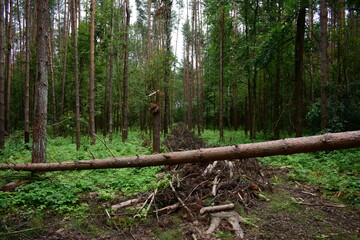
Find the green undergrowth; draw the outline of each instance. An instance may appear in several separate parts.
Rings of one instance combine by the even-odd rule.
[[[89,201],[83,201],[90,196],[100,202],[107,203],[120,198],[128,197],[163,186],[154,175],[160,172],[160,167],[148,167],[146,168],[110,169],[75,171],[50,172],[35,176],[25,172],[5,171],[0,171],[0,186],[15,181],[23,181],[27,184],[17,187],[13,192],[6,192],[0,191],[0,215],[5,216],[9,214],[18,213],[25,217],[40,213],[69,214],[73,217],[85,218],[90,210]],[[289,176],[291,180],[307,182],[322,189],[330,196],[343,199],[358,206],[360,202],[360,149],[355,149],[337,151],[267,157],[262,159],[263,164],[270,166],[288,166],[291,170]],[[120,157],[151,154],[151,142],[148,135],[138,132],[130,132],[128,142],[122,143],[120,135],[115,135],[112,143],[101,136],[101,139],[106,140],[106,146],[98,140],[95,146],[90,145],[88,137],[83,137],[80,151],[76,151],[74,139],[58,137],[54,138],[48,137],[47,150],[48,162],[75,161],[79,160],[109,158],[113,155]],[[31,163],[31,146],[24,144],[21,137],[14,137],[7,140],[5,148],[0,154],[0,163]],[[225,131],[225,141],[219,141],[219,131],[206,130],[201,137],[209,146],[220,146],[255,142],[246,137],[242,131]],[[4,230],[0,227],[0,232]],[[111,149],[112,153],[107,148]]]
[[[35,176],[31,176],[28,172],[0,171],[0,186],[15,181],[24,181],[27,183],[18,187],[15,191],[9,192],[0,191],[0,213],[2,214],[14,211],[21,213],[30,215],[35,212],[44,211],[50,211],[62,214],[87,211],[87,205],[82,200],[92,194],[100,201],[111,201],[113,198],[130,196],[135,194],[152,190],[159,185],[158,180],[153,176],[160,172],[160,167],[149,167],[145,168],[115,169],[107,169],[76,171],[50,172]],[[151,147],[147,136],[138,132],[131,132],[127,143],[122,143],[121,136],[116,135],[111,143],[107,141],[106,146],[98,140],[95,146],[90,145],[88,139],[84,137],[82,140],[82,146],[80,151],[76,151],[75,145],[70,138],[48,138],[47,149],[47,158],[49,162],[76,161],[76,160],[110,158],[113,154],[106,148],[109,147],[115,156],[120,157],[151,154]],[[12,138],[7,141],[5,149],[0,155],[0,163],[29,163],[31,158],[31,150],[24,144],[20,138]]]
[[[280,156],[274,156],[262,158],[263,164],[273,166],[285,166],[291,169],[289,175],[290,180],[301,182],[306,182],[313,186],[317,186],[324,190],[325,195],[326,194],[334,199],[339,199],[344,200],[351,204],[356,204],[359,208],[360,200],[360,149],[349,149],[347,150],[338,150],[327,152],[321,152],[301,154]]]

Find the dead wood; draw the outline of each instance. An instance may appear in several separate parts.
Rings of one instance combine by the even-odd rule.
[[[214,232],[216,230],[220,223],[222,219],[224,219],[229,222],[232,226],[236,236],[242,238],[244,237],[244,232],[240,226],[239,222],[244,222],[245,220],[237,213],[233,211],[229,212],[219,212],[210,214],[211,216],[211,223],[209,229],[205,232],[209,234],[210,234]]]
[[[138,198],[134,199],[128,200],[118,204],[114,205],[111,206],[112,210],[116,211],[120,209],[120,208],[124,208],[132,205],[139,202],[140,200],[141,199]]]
[[[231,210],[235,208],[235,206],[232,202],[231,204],[221,205],[206,207],[202,207],[204,208],[200,209],[200,214],[211,213],[223,211]]]
[[[298,153],[305,153],[319,151],[325,151],[349,148],[360,147],[360,131],[351,131],[353,132],[331,133],[316,136],[286,139],[265,142],[242,144],[224,147],[202,149],[180,152],[175,152],[163,154],[137,156],[133,157],[114,158],[104,159],[86,160],[71,162],[18,164],[0,164],[0,170],[5,170],[10,169],[20,171],[53,171],[76,170],[96,169],[119,168],[141,167],[165,165],[172,165],[190,163],[207,163],[219,160],[240,159],[278,155],[286,155]]]

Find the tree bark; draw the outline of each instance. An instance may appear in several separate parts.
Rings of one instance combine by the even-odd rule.
[[[360,131],[351,131],[353,132],[331,133],[322,135],[278,140],[265,142],[242,144],[224,147],[212,148],[170,153],[119,158],[87,160],[72,162],[50,163],[24,164],[0,164],[0,170],[5,170],[10,169],[20,171],[54,171],[77,170],[116,168],[145,167],[149,166],[170,165],[189,163],[198,163],[196,162],[206,163],[220,160],[241,159],[279,155],[286,155],[300,153],[306,153],[320,151],[327,151],[339,149],[354,148],[360,147]]]
[[[11,102],[11,90],[12,72],[13,64],[11,63],[12,43],[12,33],[13,29],[12,29],[13,7],[13,1],[11,0],[7,1],[9,5],[10,9],[9,10],[9,15],[7,25],[7,34],[6,39],[7,37],[6,46],[7,44],[6,61],[6,81],[7,85],[6,96],[5,121],[5,130],[9,135],[11,126],[10,122]]]
[[[67,0],[65,0],[64,21],[64,38],[65,36],[64,45],[65,45],[64,48],[63,70],[62,77],[62,91],[61,106],[61,110],[60,114],[61,116],[64,114],[66,95],[66,83],[67,63],[67,58],[69,33],[68,28],[69,30],[68,21],[67,4]]]
[[[26,72],[25,87],[24,118],[24,139],[25,143],[29,143],[30,139],[30,118],[29,114],[30,106],[30,50],[31,52],[30,45],[30,27],[31,29],[30,22],[30,0],[26,0],[25,14],[26,22],[26,65],[25,70]]]
[[[90,22],[90,80],[89,85],[90,83],[89,92],[89,123],[90,127],[89,132],[91,140],[91,144],[94,145],[96,144],[95,127],[95,101],[94,97],[95,87],[95,65],[94,61],[95,49],[95,20],[96,2],[95,0],[91,0],[90,13],[91,11]]]
[[[72,6],[71,5],[72,27],[72,36],[73,40],[74,56],[74,70],[75,92],[75,113],[76,135],[76,146],[77,150],[80,150],[80,135],[81,131],[80,126],[80,99],[79,88],[80,90],[79,81],[78,59],[78,50],[77,29],[77,10],[76,12],[77,7],[76,0],[72,0],[71,2]]]
[[[161,151],[160,148],[160,143],[161,123],[161,117],[160,112],[161,114],[160,103],[160,92],[158,89],[156,92],[156,96],[155,103],[151,104],[150,103],[150,108],[153,115],[153,152],[158,153]]]
[[[122,114],[122,141],[124,142],[127,140],[128,136],[128,83],[128,65],[129,57],[128,48],[129,40],[128,42],[129,32],[128,34],[129,29],[130,19],[129,0],[125,0],[125,8],[126,16],[125,23],[124,44],[124,68],[123,89],[123,93]]]
[[[302,0],[302,5],[299,11],[297,21],[297,27],[295,47],[295,94],[296,116],[295,128],[296,132],[296,137],[302,137],[302,126],[303,104],[303,94],[302,96],[303,88],[303,63],[304,45],[305,23],[306,9]]]
[[[47,113],[48,82],[48,44],[49,32],[48,32],[50,21],[49,4],[49,0],[45,0],[41,1],[38,1],[37,6],[37,44],[37,50],[36,48],[37,55],[37,77],[35,85],[35,96],[34,115],[33,136],[33,140],[32,163],[42,163],[46,162],[46,135]]]
[[[108,101],[108,121],[109,127],[108,125],[109,133],[109,141],[112,142],[113,136],[113,72],[114,52],[114,45],[113,41],[114,37],[114,14],[113,10],[114,6],[113,5],[113,1],[110,3],[112,4],[111,13],[111,17],[110,36],[110,58],[109,75],[108,94],[109,92]]]
[[[224,65],[223,67],[224,61],[223,57],[224,49],[224,11],[225,10],[221,9],[219,23],[219,32],[220,44],[219,48],[220,50],[219,56],[220,64],[220,68],[219,87],[219,120],[220,140],[223,141],[224,139],[223,118],[223,93],[224,69]]]
[[[5,90],[4,71],[4,45],[3,41],[4,37],[4,0],[0,0],[0,149],[4,149],[5,139]]]
[[[320,60],[321,66],[320,81],[321,103],[321,130],[325,130],[327,126],[327,122],[326,99],[326,92],[325,88],[327,80],[327,65],[328,67],[327,60],[327,26],[327,7],[326,0],[321,0],[320,3],[320,21],[321,43],[321,47]]]

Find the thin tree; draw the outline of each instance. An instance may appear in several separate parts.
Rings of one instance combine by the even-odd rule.
[[[30,119],[29,115],[30,105],[30,50],[30,27],[31,29],[30,22],[30,1],[32,0],[26,0],[25,12],[26,24],[26,65],[25,69],[26,73],[25,83],[25,87],[24,118],[24,139],[25,143],[29,143],[30,139]]]
[[[302,1],[298,14],[297,21],[297,27],[295,45],[295,94],[296,116],[295,127],[296,133],[296,137],[302,137],[302,128],[303,102],[303,98],[302,94],[303,90],[303,64],[304,46],[305,24],[306,9],[304,1]]]
[[[321,68],[320,79],[321,105],[321,130],[327,129],[326,128],[327,124],[326,117],[327,119],[326,102],[326,93],[325,89],[327,78],[327,65],[328,67],[327,58],[327,7],[326,0],[321,0],[320,3],[320,21],[321,43],[321,51],[320,58]]]
[[[80,148],[80,111],[79,82],[78,58],[78,54],[77,25],[77,10],[76,12],[77,7],[76,0],[72,0],[71,3],[71,12],[72,32],[73,44],[74,54],[73,59],[74,57],[74,71],[75,93],[75,109],[76,137],[76,147],[78,151]]]
[[[220,49],[219,53],[220,67],[219,88],[219,124],[220,136],[220,140],[224,139],[223,118],[223,100],[224,70],[224,20],[224,9],[221,9],[220,15],[219,18],[219,35],[220,43],[219,49]]]
[[[4,37],[4,0],[0,0],[0,149],[4,149],[5,137],[5,88],[4,73],[3,75],[4,69],[4,57],[3,59],[4,51],[3,41]]]
[[[68,29],[69,29],[67,5],[67,1],[65,1],[64,18],[64,32],[59,34],[63,34],[64,38],[64,48],[63,63],[62,82],[62,91],[61,104],[61,108],[60,115],[62,115],[64,114],[66,95],[66,84],[67,64],[67,57],[69,37]]]
[[[112,142],[113,136],[113,72],[114,52],[114,45],[113,41],[114,37],[114,10],[113,12],[114,6],[114,1],[112,1],[111,4],[111,17],[110,36],[110,54],[109,73],[109,78],[108,91],[109,95],[108,98],[109,104],[108,102],[108,107],[109,135],[109,141]]]
[[[7,23],[7,34],[6,39],[7,37],[6,46],[7,44],[6,59],[6,80],[7,84],[6,97],[5,101],[6,103],[5,118],[6,116],[5,123],[5,132],[6,130],[9,134],[10,132],[10,114],[11,108],[10,110],[11,104],[11,91],[12,71],[12,65],[11,61],[12,51],[12,33],[13,29],[12,28],[13,8],[13,1],[11,0],[9,2],[8,0],[9,8],[9,15]]]
[[[37,73],[37,77],[35,85],[35,94],[34,115],[33,136],[33,140],[32,163],[39,163],[46,162],[46,136],[47,114],[48,81],[48,36],[49,38],[48,26],[50,23],[49,4],[49,0],[41,0],[43,1],[38,1],[36,10],[37,12],[37,40],[36,38],[37,45],[36,49],[37,59],[36,58],[37,65],[36,69]]]
[[[95,101],[94,97],[95,79],[95,67],[94,60],[95,44],[94,39],[95,41],[95,16],[96,2],[95,0],[91,0],[90,13],[90,78],[89,85],[90,83],[89,92],[89,123],[90,127],[89,131],[91,140],[91,144],[94,145],[96,144],[95,127]]]
[[[128,34],[130,21],[129,0],[125,0],[125,15],[126,13],[125,22],[124,44],[124,66],[123,87],[123,93],[122,114],[122,141],[124,142],[127,140],[128,136],[128,84],[128,65],[129,57],[128,46],[129,42],[128,37],[129,39],[129,32]]]

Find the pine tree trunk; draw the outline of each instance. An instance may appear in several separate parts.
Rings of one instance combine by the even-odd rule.
[[[95,127],[95,101],[94,97],[95,93],[95,65],[94,61],[95,53],[95,16],[96,2],[95,0],[91,0],[90,13],[91,11],[90,28],[90,78],[89,85],[90,83],[89,92],[89,128],[90,126],[89,132],[91,140],[91,144],[94,145],[96,144]]]
[[[56,103],[55,86],[55,74],[53,64],[53,57],[52,42],[51,25],[49,25],[49,36],[48,40],[49,58],[49,65],[51,80],[51,87],[52,93],[51,97],[52,103],[52,115],[53,124],[56,123],[57,119]],[[53,132],[53,134],[56,135],[55,132],[56,132],[54,127]]]
[[[24,139],[25,143],[29,143],[30,141],[30,111],[30,50],[31,52],[30,45],[30,30],[31,26],[30,21],[30,1],[32,0],[26,0],[25,19],[26,17],[26,65],[25,69],[26,69],[25,90],[24,122]]]
[[[219,87],[219,120],[220,140],[223,141],[224,139],[223,119],[223,91],[224,71],[224,61],[223,57],[224,45],[224,11],[225,10],[221,9],[219,23],[219,31],[220,47],[219,45],[220,52],[219,56],[220,64],[220,68]]]
[[[78,53],[77,26],[77,13],[76,9],[77,3],[76,5],[77,0],[73,0],[71,1],[72,7],[71,5],[72,27],[73,48],[74,50],[74,70],[75,92],[75,111],[76,139],[76,146],[77,150],[80,150],[80,143],[81,145],[80,138],[81,134],[80,121],[80,99],[79,88],[80,90],[79,82],[78,57]]]
[[[302,137],[302,126],[303,104],[303,62],[304,46],[305,24],[306,10],[305,6],[301,6],[298,14],[297,23],[296,39],[295,46],[295,94],[296,116],[295,127],[296,133],[296,137]]]
[[[113,136],[113,87],[113,72],[114,52],[113,40],[114,36],[114,17],[113,6],[112,8],[111,13],[111,17],[110,36],[110,57],[109,76],[109,81],[108,90],[109,94],[108,99],[109,102],[108,107],[108,118],[109,127],[108,125],[109,131],[109,141],[112,142]],[[111,2],[112,6],[114,5],[113,1]]]
[[[37,54],[37,77],[35,85],[35,98],[34,115],[33,138],[33,142],[32,163],[41,163],[46,162],[46,136],[47,114],[48,81],[48,40],[49,36],[48,27],[50,23],[49,0],[43,0],[37,2],[37,40],[36,38],[37,46],[36,52]]]
[[[252,143],[221,147],[169,153],[118,158],[100,159],[77,161],[71,161],[55,163],[21,164],[0,164],[0,170],[5,170],[9,169],[19,171],[53,171],[76,170],[96,169],[140,167],[169,165],[173,165],[189,163],[207,163],[215,161],[238,159],[244,159],[245,161],[249,158],[270,156],[279,155],[287,155],[299,153],[306,153],[320,151],[329,151],[338,149],[355,148],[360,147],[360,131],[351,131],[353,132],[331,133],[323,135],[297,138],[291,138],[265,142]]]
[[[12,49],[12,29],[13,7],[13,0],[9,0],[8,3],[10,8],[9,11],[9,15],[7,23],[7,39],[6,43],[7,47],[6,58],[6,84],[7,82],[6,96],[5,121],[5,130],[9,135],[11,126],[10,122],[11,104],[11,92],[12,76],[12,72],[13,64],[11,63]]]
[[[4,37],[4,0],[0,0],[0,149],[4,149],[5,139],[5,89],[4,70],[4,45],[3,41]]]
[[[123,89],[123,94],[122,115],[122,141],[124,142],[127,140],[128,136],[128,65],[129,57],[128,48],[129,40],[128,42],[129,32],[128,34],[129,29],[130,19],[129,0],[125,0],[125,7],[126,17],[125,24],[124,45],[124,68]]]
[[[67,0],[65,0],[64,20],[64,53],[62,79],[62,91],[61,106],[61,110],[60,115],[62,116],[64,113],[66,101],[66,85],[67,65],[67,57],[68,47],[69,37],[69,33],[68,28],[69,30],[67,7]]]
[[[327,122],[326,99],[326,92],[325,88],[327,80],[327,65],[328,67],[327,58],[327,45],[328,47],[327,40],[327,7],[326,0],[321,0],[320,3],[320,21],[321,43],[321,50],[320,59],[321,67],[320,79],[321,105],[321,130],[325,130],[327,126]]]

